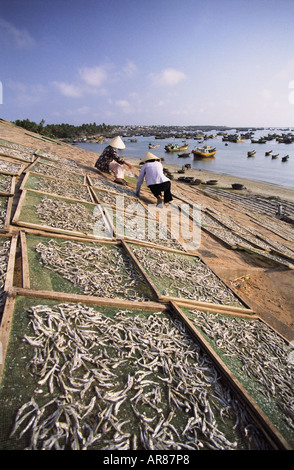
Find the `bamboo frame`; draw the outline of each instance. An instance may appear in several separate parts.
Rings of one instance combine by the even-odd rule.
[[[25,170],[25,172],[30,172],[30,171],[34,172],[34,167],[39,163],[41,164],[39,165],[43,165],[46,167],[53,168],[56,170],[60,170],[61,174],[64,176],[65,173],[71,174],[77,177],[82,177],[82,179],[80,183],[77,184],[86,184],[86,176],[82,174],[71,172],[67,170],[63,170],[63,169],[52,165],[39,162],[39,158],[38,156],[35,161],[28,166]],[[67,179],[63,178],[59,178],[53,177],[62,181],[69,181],[75,183],[78,181],[74,181],[69,178]],[[48,175],[37,172],[35,172],[43,176],[47,176],[48,178]]]
[[[12,209],[13,201],[13,196],[5,196],[3,197],[7,197],[8,201],[7,202],[6,214],[4,222],[3,228],[0,228],[0,233],[5,233],[9,231],[10,221]]]
[[[133,238],[130,236],[123,234],[117,234],[116,226],[107,209],[109,208],[115,216],[118,213],[120,213],[128,215],[132,213],[127,211],[124,212],[120,211],[116,211],[116,209],[111,206],[104,204],[100,205],[104,208],[105,215],[108,222],[109,226],[111,226],[115,237],[118,239],[122,239],[127,241],[131,243],[136,243],[147,247],[167,250],[181,253],[182,255],[187,253],[185,248],[183,246],[183,251],[168,247],[163,244],[160,244],[160,239],[155,240],[148,242],[150,241],[141,240],[137,238]],[[151,222],[157,226],[158,223],[160,223],[150,212],[146,212],[144,216],[142,216],[139,214],[133,216],[140,219],[146,223],[149,219],[149,213]],[[170,235],[172,234],[167,226],[167,230]],[[145,230],[146,232],[146,225]]]
[[[285,262],[279,260],[273,259],[267,257],[261,252],[255,248],[249,248],[249,247],[238,244],[237,245],[237,249],[244,251],[250,254],[256,255],[262,257],[262,258],[267,260],[272,263],[275,263],[281,266],[286,267],[291,270],[294,269],[294,264],[292,264],[286,262],[287,257],[286,259],[285,257]],[[293,263],[294,263],[294,259],[290,258]],[[274,255],[275,253],[273,252],[272,254]],[[280,255],[279,252],[278,255]]]
[[[273,247],[269,247],[268,249],[260,248],[260,246],[245,237],[247,236],[237,230],[232,229],[223,222],[219,221],[214,215],[210,213],[210,209],[208,208],[207,207],[206,212],[209,213],[209,216],[216,220],[223,225],[225,229],[229,230],[234,234],[238,235],[241,238],[247,242],[249,242],[255,248],[258,250],[263,252],[263,253],[274,254],[278,256],[282,257],[294,263],[294,257],[292,257],[278,250]],[[254,235],[255,237],[263,242],[268,243],[268,242],[265,237],[260,234],[256,234],[258,235]],[[243,245],[237,243],[236,248],[239,249],[243,249]],[[214,228],[219,229],[219,226]],[[243,228],[246,230],[246,227]],[[261,255],[262,256],[262,252]]]
[[[112,299],[86,296],[84,295],[68,294],[44,291],[38,291],[22,288],[10,288],[8,292],[2,320],[0,327],[0,345],[2,345],[2,361],[0,361],[0,386],[2,381],[5,364],[5,362],[13,318],[16,297],[19,296],[41,299],[54,300],[62,302],[77,303],[83,303],[88,305],[101,306],[106,306],[118,308],[126,308],[145,311],[163,311],[166,309],[166,305],[154,302],[135,302],[124,300]]]
[[[187,257],[197,258],[211,271],[213,275],[229,289],[245,308],[244,309],[237,307],[232,307],[220,304],[213,304],[201,302],[194,300],[187,299],[167,296],[160,294],[156,287],[160,301],[167,302],[172,300],[190,305],[194,305],[198,306],[203,304],[204,305],[210,305],[216,309],[216,305],[221,310],[228,308],[233,309],[237,313],[245,312],[248,313],[253,313],[253,312],[243,299],[229,286],[227,282],[220,278],[220,277],[197,253],[197,255],[190,253],[183,252],[179,250],[166,250],[165,247],[159,246],[152,246],[145,244],[143,245],[139,242],[135,244],[138,246],[144,246],[148,248],[152,248],[157,249],[163,251],[167,251],[175,253],[179,255]],[[145,277],[148,282],[154,284],[150,277],[132,252],[132,255],[136,261]],[[134,243],[131,241],[127,240],[126,244],[127,243]]]
[[[179,307],[185,308],[196,309],[219,314],[223,314],[250,319],[255,319],[259,318],[257,314],[252,309],[248,308],[244,308],[227,305],[221,304],[215,304],[207,302],[203,302],[199,301],[182,298],[162,296],[162,301],[166,303],[169,302],[175,302]]]
[[[281,261],[268,258],[265,254],[271,254],[279,256],[285,259],[294,263],[294,259],[282,253],[277,250],[269,248],[268,250],[263,249],[253,242],[247,239],[244,234],[232,229],[224,223],[220,221],[215,217],[210,212],[208,208],[204,209],[209,215],[213,219],[224,227],[213,226],[209,225],[201,225],[201,229],[210,235],[210,236],[229,249],[245,251],[251,254],[255,254],[264,258],[265,259],[290,269],[294,269],[294,265],[289,264]],[[251,244],[252,248],[247,247],[238,243],[233,244],[224,240],[216,234],[209,229],[213,228],[216,230],[228,230],[235,234],[245,241]],[[256,236],[261,240],[266,242],[266,240],[260,236]],[[185,199],[178,198],[183,201]]]
[[[88,185],[86,184],[76,183],[71,181],[66,183],[73,185],[85,187],[90,197],[91,201],[86,201],[82,199],[77,199],[64,196],[61,196],[55,193],[49,193],[39,190],[32,189],[30,188],[26,188],[26,185],[31,175],[38,177],[41,177],[49,180],[64,181],[54,177],[46,175],[42,175],[38,173],[32,172],[26,172],[23,180],[20,186],[20,190],[22,190],[22,191],[26,189],[32,192],[40,193],[46,195],[54,195],[60,197],[65,197],[70,200],[75,201],[88,202],[95,203],[95,201],[90,189]]]
[[[44,194],[38,192],[25,189],[23,190],[19,199],[17,208],[12,221],[12,224],[29,228],[34,229],[47,231],[53,233],[60,233],[77,236],[78,237],[87,237],[90,239],[94,239],[99,240],[108,238],[100,236],[89,233],[85,234],[86,233],[71,230],[67,230],[39,224],[36,224],[20,220],[22,208],[25,202],[26,195],[31,192],[35,194]],[[93,206],[93,211],[97,206],[105,223],[108,227],[108,221],[105,216],[100,207],[93,203],[67,198],[50,194],[49,196],[52,198],[68,201],[74,203],[76,202],[83,205],[88,205]],[[107,239],[111,240],[111,238]]]
[[[10,192],[0,191],[0,196],[13,196],[15,193],[16,180],[16,176],[14,175],[8,175],[0,171],[0,175],[3,174],[5,174],[7,176],[11,176]]]
[[[18,233],[16,233],[2,238],[10,238],[11,242],[7,267],[6,274],[6,278],[4,286],[4,291],[8,291],[9,289],[13,287],[14,273],[15,265],[16,251],[18,239]]]
[[[120,301],[117,299],[96,298],[85,296],[55,293],[50,293],[43,291],[34,291],[22,288],[13,288],[9,290],[5,307],[2,323],[0,327],[0,341],[2,345],[2,361],[0,364],[0,385],[2,381],[13,318],[15,303],[17,296],[35,299],[45,299],[63,302],[78,303],[84,303],[89,305],[102,306],[107,306],[117,308],[126,308],[145,311],[164,311],[168,308],[172,314],[180,318],[186,326],[191,336],[209,356],[222,377],[240,400],[245,405],[253,420],[263,431],[274,449],[281,450],[291,450],[291,447],[269,419],[252,398],[244,387],[230,370],[226,364],[221,360],[207,341],[182,311],[176,303],[172,302],[168,304],[153,302],[142,302]]]
[[[72,165],[72,172],[70,169],[62,167],[62,164],[67,162],[67,160],[69,161],[71,160],[65,157],[59,157],[55,160],[45,155],[37,154],[37,159],[40,164],[44,164],[50,166],[52,166],[61,170],[62,171],[66,171],[70,173],[79,174],[82,176],[84,176],[83,170],[77,165]],[[76,163],[74,159],[72,161]],[[58,161],[59,165],[57,163]],[[76,169],[77,173],[75,171]]]
[[[3,158],[0,154],[0,162],[2,159],[2,161],[14,164],[20,165],[20,169],[16,172],[12,172],[6,171],[1,170],[1,173],[4,174],[14,176],[20,176],[22,174],[26,167],[26,165],[23,165],[17,162],[9,160],[10,159]]]
[[[26,153],[32,158],[30,159],[21,158],[21,156],[17,156],[15,155],[9,154],[9,152],[6,153],[0,152],[0,158],[4,156],[10,158],[20,161],[28,163],[30,163],[34,161],[34,154],[32,154],[28,152],[21,151],[14,149],[10,149],[21,153]]]
[[[128,195],[123,193],[117,193],[113,191],[109,191],[101,188],[98,188],[94,186],[89,186],[89,190],[90,190],[96,203],[101,204],[101,205],[110,207],[115,210],[116,210],[116,206],[112,205],[113,204],[106,203],[99,199],[99,194],[98,196],[95,190],[105,193],[110,194],[111,194],[115,196],[121,196],[127,199],[133,199],[135,204],[136,203],[137,203],[141,205],[144,209],[145,213],[148,211],[144,204],[139,200],[134,197]],[[130,212],[132,213],[134,211],[128,211],[127,207],[125,209],[126,212]]]
[[[265,434],[275,449],[280,450],[291,450],[291,447],[282,435],[276,428],[267,416],[255,402],[243,386],[222,360],[218,356],[205,338],[200,333],[184,313],[180,309],[176,303],[170,301],[170,306],[174,314],[182,320],[188,329],[189,332],[196,341],[209,356],[222,376],[228,382],[230,386],[246,406],[251,416],[261,427],[265,433]]]
[[[62,240],[71,240],[83,243],[90,243],[94,245],[109,245],[120,246],[125,253],[133,262],[136,269],[141,273],[146,284],[151,288],[152,292],[157,300],[158,301],[159,296],[157,290],[149,279],[145,277],[144,272],[142,272],[141,266],[135,258],[133,254],[123,241],[119,240],[110,240],[112,241],[104,240],[92,240],[84,238],[84,239],[62,235],[54,234],[51,235],[45,232],[39,232],[24,230],[20,231],[20,241],[22,257],[22,289],[30,289],[30,271],[28,254],[27,241],[26,235],[38,236],[57,239]],[[45,292],[54,293],[67,296],[67,293],[61,293],[54,291],[48,291],[42,290]],[[96,298],[100,298],[97,296],[85,296],[82,294],[69,294],[72,295],[76,295],[81,296],[87,298],[91,297]],[[109,298],[101,297],[101,299],[107,299],[107,301],[111,301],[114,299]],[[118,303],[125,300],[117,299]]]
[[[8,141],[6,139],[0,139],[0,144],[2,146],[8,148],[6,149],[16,150],[21,152],[28,153],[32,155],[35,155],[36,153],[36,149],[25,146],[16,142]],[[10,145],[17,145],[23,148],[20,149],[15,149]],[[2,143],[1,141],[2,140]]]

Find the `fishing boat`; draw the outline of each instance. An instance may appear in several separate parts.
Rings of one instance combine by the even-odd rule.
[[[186,158],[190,156],[190,153],[181,153],[183,154],[178,154],[178,157],[181,158]]]
[[[283,162],[288,161],[289,157],[289,155],[285,155],[287,156],[282,157],[282,160]]]
[[[266,151],[265,154],[265,156],[270,156],[272,154],[272,150],[268,151]]]
[[[266,143],[266,139],[265,139],[261,137],[258,139],[251,139],[251,143],[255,143],[264,144]]]
[[[149,149],[157,148],[160,147],[160,144],[155,144],[149,143]]]
[[[272,154],[272,159],[277,159],[279,156],[279,154],[274,154],[273,156]]]
[[[248,151],[247,156],[250,157],[254,157],[256,153],[256,151],[254,150],[250,151]]]
[[[196,149],[192,150],[193,156],[194,154],[194,159],[199,158],[205,158],[214,157],[214,156],[216,153],[216,148],[212,148],[211,146],[204,146],[202,147],[197,147]]]
[[[169,144],[165,146],[165,151],[168,152],[179,152],[183,151],[188,150],[189,146],[188,144],[183,145],[175,144]]]

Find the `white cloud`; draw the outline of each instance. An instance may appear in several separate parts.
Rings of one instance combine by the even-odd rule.
[[[130,61],[128,61],[126,65],[123,67],[122,71],[122,75],[124,75],[128,77],[129,78],[133,77],[137,71],[137,67],[134,62]]]
[[[167,68],[162,71],[158,74],[149,74],[149,76],[152,80],[153,84],[163,86],[172,86],[176,85],[183,80],[186,79],[186,75],[182,72],[173,68]]]
[[[27,48],[33,46],[35,43],[34,39],[26,29],[20,29],[16,27],[11,23],[0,17],[0,33],[2,37],[6,38],[6,42],[11,41],[15,45],[20,48]]]
[[[88,85],[95,87],[100,87],[105,80],[106,80],[108,75],[107,72],[107,68],[104,66],[97,66],[93,67],[84,67],[80,69],[79,70],[79,75],[83,82],[87,84]]]
[[[273,95],[272,91],[268,89],[264,89],[261,92],[262,99],[263,98],[267,101],[272,99]]]
[[[77,98],[82,96],[82,91],[80,87],[76,85],[64,82],[62,82],[54,81],[53,84],[58,90],[61,94],[67,97]]]
[[[14,97],[17,102],[18,106],[25,106],[34,105],[40,102],[43,98],[46,93],[46,89],[43,85],[39,84],[31,85],[27,85],[23,83],[18,81],[14,81],[10,80],[8,83],[8,87],[13,91]]]
[[[126,100],[118,100],[117,102],[116,100],[116,105],[120,108],[121,108],[122,111],[127,114],[131,113],[133,110],[132,105]]]

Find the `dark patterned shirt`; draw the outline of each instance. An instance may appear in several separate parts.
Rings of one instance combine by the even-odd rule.
[[[119,157],[115,149],[109,145],[104,149],[102,153],[97,160],[95,164],[96,168],[103,172],[109,172],[109,163],[114,160],[119,163],[122,164],[124,163],[124,160]]]

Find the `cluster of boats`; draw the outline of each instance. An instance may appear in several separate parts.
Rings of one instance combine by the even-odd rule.
[[[273,154],[272,150],[265,152],[265,156],[271,156],[273,160],[274,159],[277,159],[279,156],[279,154]],[[247,154],[248,157],[254,157],[256,153],[256,151],[254,150],[250,151],[248,151]],[[285,155],[287,156],[282,157],[282,162],[285,162],[289,160],[289,155]]]
[[[197,158],[203,158],[214,157],[217,151],[216,148],[212,148],[211,146],[205,145],[206,146],[198,147],[196,148],[191,151],[194,157],[194,159]],[[189,145],[185,143],[186,144],[179,145],[181,144],[176,144],[172,143],[174,144],[169,144],[165,146],[165,151],[168,152],[184,152],[189,149]],[[190,157],[190,152],[186,153],[179,153],[178,156],[180,158]]]

